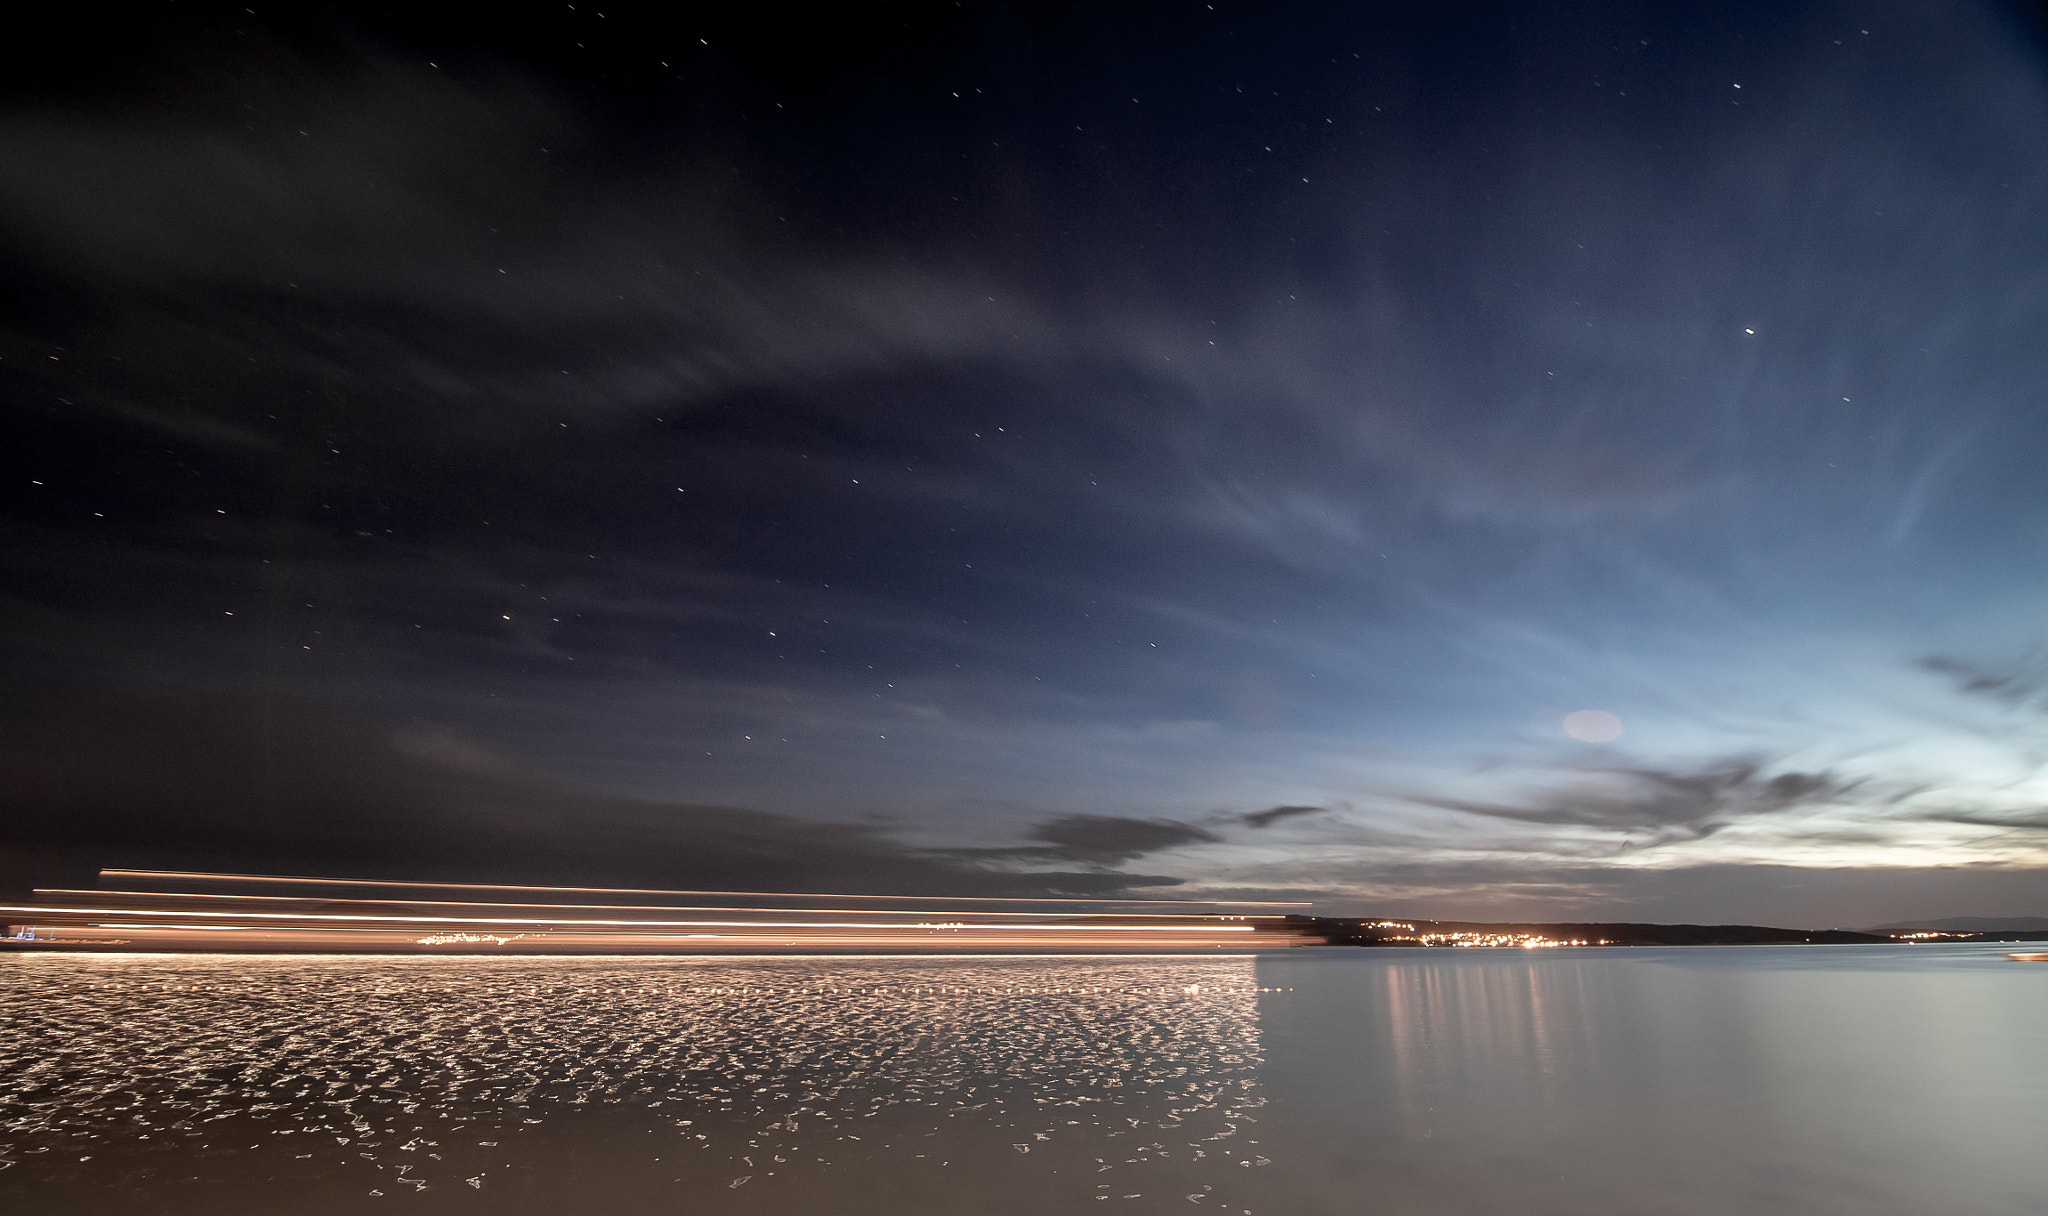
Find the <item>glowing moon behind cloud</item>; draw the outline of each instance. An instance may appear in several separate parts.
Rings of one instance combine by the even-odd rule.
[[[1614,715],[1605,711],[1588,709],[1569,713],[1562,719],[1562,727],[1566,734],[1577,740],[1593,743],[1603,743],[1615,740],[1623,733],[1622,722]]]

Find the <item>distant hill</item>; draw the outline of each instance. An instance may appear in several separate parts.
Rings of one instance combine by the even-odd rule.
[[[2048,931],[2048,918],[2040,917],[1998,918],[1968,917],[1954,917],[1941,919],[1917,920],[1879,926],[1866,931],[1876,933],[1927,931],[1958,933],[1983,933]]]
[[[1385,946],[1561,944],[1626,946],[1653,945],[1865,944],[1890,942],[1894,939],[1881,933],[1838,930],[1804,930],[1763,926],[1618,923],[1553,923],[1410,921],[1300,917],[1333,944]]]
[[[1334,945],[1383,946],[1516,946],[1520,945],[1649,946],[1803,944],[1873,944],[1898,942],[1900,933],[1933,932],[1957,935],[1947,940],[1997,942],[2048,940],[2048,918],[1954,918],[1909,922],[1863,930],[1782,928],[1769,926],[1620,923],[1612,922],[1566,923],[1469,922],[1393,919],[1287,916],[1289,927],[1317,936]]]

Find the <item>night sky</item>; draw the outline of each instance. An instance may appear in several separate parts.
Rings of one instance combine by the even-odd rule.
[[[2038,11],[1989,5],[1156,5],[532,6],[481,22],[412,11],[178,3],[81,9],[0,51],[0,867],[16,886],[121,864],[416,878],[947,894],[1306,898],[1332,913],[1869,925],[1919,916],[2048,914],[2048,57]]]

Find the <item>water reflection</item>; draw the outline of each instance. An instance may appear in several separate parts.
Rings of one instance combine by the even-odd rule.
[[[605,1213],[1051,1214],[1219,1209],[1241,1216],[1491,1216],[1728,1216],[2034,1216],[2047,1207],[2048,970],[1967,946],[1589,951],[1304,949],[1236,957],[519,959],[39,956],[0,961],[0,1211],[81,1213]]]
[[[1570,963],[1560,966],[1527,962],[1515,954],[1491,960],[1495,965],[1472,966],[1469,957],[1433,953],[1410,964],[1369,970],[1363,1000],[1386,1012],[1386,1049],[1395,1080],[1390,1096],[1398,1106],[1392,1113],[1407,1122],[1424,1118],[1445,1083],[1463,1089],[1506,1082],[1522,1089],[1519,1100],[1539,1107],[1556,1101],[1555,1084],[1563,1065],[1590,1052],[1591,1023],[1581,1015],[1589,999],[1584,969]]]
[[[1115,1197],[1123,1211],[1235,1199],[1240,1171],[1270,1163],[1256,1143],[1260,1047],[1249,957],[1070,959],[437,960],[401,958],[44,956],[9,960],[0,1010],[9,1040],[0,1080],[0,1198],[39,1211],[443,1211],[667,1210],[682,1196],[716,1211],[885,1211],[974,1200],[980,1211],[1047,1211]]]
[[[1765,947],[1590,951],[1317,951],[1260,961],[1260,983],[1292,990],[1262,1006],[1269,1140],[1283,1147],[1287,1169],[1260,1198],[1295,1213],[1356,1212],[1348,1196],[1369,1195],[1375,1213],[1439,1216],[1505,1212],[1608,1213],[2012,1214],[2048,1211],[2048,1169],[2035,1146],[2048,1130],[2048,1032],[2036,1012],[2048,994],[2048,978],[2005,960],[1995,948]]]

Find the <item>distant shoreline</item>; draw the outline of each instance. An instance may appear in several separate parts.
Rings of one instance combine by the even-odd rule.
[[[1711,925],[1616,922],[1522,923],[1303,917],[1333,945],[1436,948],[1511,947],[1546,948],[1588,948],[1608,946],[1785,945],[1980,943],[2048,941],[2048,930],[1961,932],[1923,931],[1888,933],[1837,929],[1813,930],[1751,925]]]

